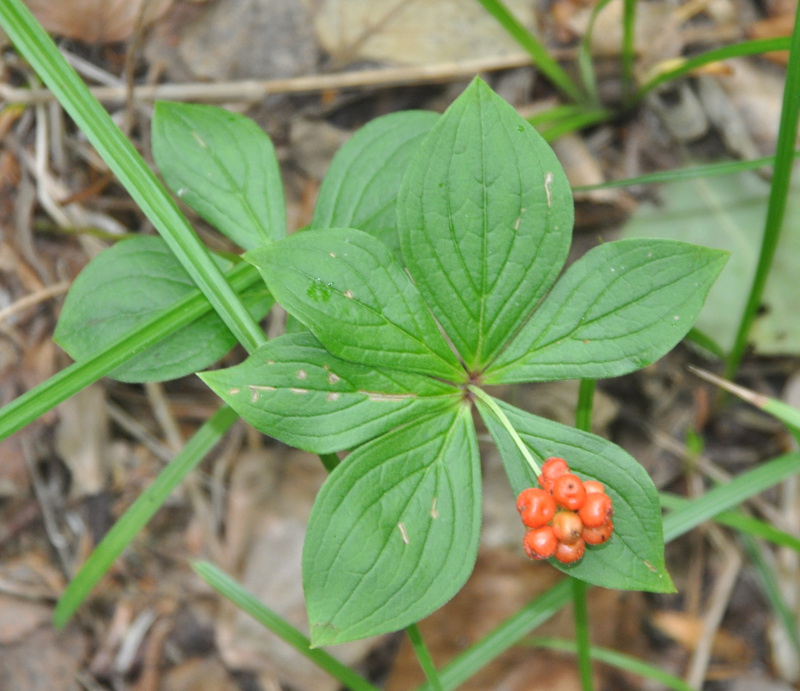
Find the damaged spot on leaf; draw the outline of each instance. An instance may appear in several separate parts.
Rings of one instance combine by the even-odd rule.
[[[404,543],[408,545],[410,542],[406,529],[403,523],[399,522],[397,525]]]

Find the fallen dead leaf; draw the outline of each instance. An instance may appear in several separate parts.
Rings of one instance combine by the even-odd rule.
[[[679,611],[663,610],[653,614],[650,620],[651,624],[662,633],[678,643],[687,650],[692,651],[697,647],[703,633],[704,623],[702,618]],[[745,665],[751,656],[751,645],[743,638],[720,629],[715,634],[711,655],[723,661]]]
[[[143,25],[149,24],[162,15],[172,5],[172,0],[60,0],[56,3],[51,0],[25,0],[29,8],[46,29],[51,33],[76,39],[91,44],[123,41],[130,37],[136,27],[139,15],[143,11]]]

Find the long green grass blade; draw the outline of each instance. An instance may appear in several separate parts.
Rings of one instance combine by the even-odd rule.
[[[635,37],[636,4],[637,0],[624,0],[623,9],[623,31],[621,52],[623,97],[626,104],[630,104],[634,97],[634,66],[636,54]]]
[[[93,145],[159,232],[189,274],[243,346],[250,352],[264,341],[263,333],[226,281],[184,216],[142,158],[63,57],[51,39],[20,0],[1,0],[0,5],[0,22],[19,51],[29,62]]]
[[[795,22],[791,42],[778,136],[776,146],[775,161],[763,237],[755,272],[734,344],[726,369],[727,378],[733,379],[745,352],[750,332],[757,315],[777,247],[783,223],[791,178],[800,112],[800,3],[796,9]]]
[[[800,552],[800,539],[775,527],[769,523],[737,511],[724,511],[712,517],[715,522],[743,533],[765,539],[779,546],[786,547]],[[687,507],[694,501],[702,501],[702,499],[691,500],[674,495],[662,492],[660,496],[662,507],[674,511]]]
[[[169,495],[192,469],[198,464],[238,418],[237,414],[227,406],[223,406],[208,420],[201,427],[157,478],[153,484],[139,496],[121,518],[116,522],[69,584],[57,603],[54,614],[54,623],[58,628],[63,627],[117,558],[161,506]]]
[[[591,53],[591,42],[597,17],[600,13],[612,0],[601,0],[596,3],[591,12],[587,28],[580,42],[578,54],[578,64],[584,88],[593,104],[598,105],[599,101],[596,78]]]
[[[647,174],[635,177],[601,183],[593,185],[573,187],[573,192],[586,192],[596,190],[628,187],[651,184],[677,182],[687,180],[733,174],[769,166],[774,163],[775,156],[763,157],[763,158],[717,163],[707,165],[682,168]],[[800,157],[800,151],[793,151],[794,158]]]
[[[590,652],[592,659],[661,684],[666,687],[675,691],[694,691],[694,689],[681,679],[667,673],[655,666],[631,656],[604,647],[592,646]],[[574,642],[562,639],[552,638],[535,638],[525,642],[531,646],[572,653],[577,653],[577,646]]]
[[[310,640],[298,630],[259,601],[232,578],[209,562],[195,562],[192,567],[207,583],[234,604],[328,673],[345,687],[354,691],[380,691],[376,687],[345,665],[323,650],[310,648]]]
[[[791,41],[787,36],[778,38],[760,39],[738,43],[711,50],[690,58],[680,58],[663,63],[656,68],[656,72],[650,75],[639,88],[636,98],[641,99],[645,94],[662,84],[673,80],[705,65],[736,57],[761,54],[774,51],[790,49]]]
[[[800,472],[800,452],[794,452],[773,459],[731,480],[727,483],[713,488],[700,498],[692,501],[685,506],[666,515],[664,519],[664,532],[665,540],[672,540],[684,534],[706,520],[710,520],[722,512],[737,506],[751,497],[779,483],[794,474]]]
[[[551,142],[570,133],[608,120],[613,115],[611,111],[604,109],[587,109],[557,122],[541,132],[542,136],[546,141]]]
[[[519,21],[501,0],[477,0],[501,25],[508,33],[514,39],[532,56],[534,63],[555,86],[565,95],[577,102],[584,101],[584,95],[578,87],[569,76],[551,56],[541,42],[523,25]]]
[[[199,291],[180,300],[169,310],[143,324],[133,331],[128,333],[88,360],[71,365],[36,387],[23,394],[0,410],[0,440],[17,431],[74,394],[104,376],[135,355],[181,327],[185,326],[209,311],[210,304]],[[258,272],[251,264],[241,263],[228,273],[228,278],[234,290],[241,291],[260,280]]]
[[[784,629],[795,650],[795,655],[800,651],[800,635],[798,635],[798,625],[793,612],[783,595],[773,566],[768,563],[756,541],[750,535],[743,535],[742,540],[746,552],[758,575],[764,593],[774,612]]]

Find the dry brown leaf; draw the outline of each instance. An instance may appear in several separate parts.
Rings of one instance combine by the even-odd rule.
[[[696,648],[703,634],[704,623],[702,618],[682,612],[665,610],[655,613],[651,619],[651,624],[665,635],[678,643],[687,650],[692,651]],[[713,656],[727,662],[738,663],[748,660],[751,656],[751,646],[743,638],[720,629],[715,633],[712,651]]]
[[[130,37],[136,26],[140,11],[144,11],[143,24],[147,25],[165,13],[173,0],[57,0],[25,0],[27,5],[44,27],[51,33],[76,39],[91,44],[123,41]]]

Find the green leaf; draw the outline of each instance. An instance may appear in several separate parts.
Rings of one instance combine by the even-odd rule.
[[[309,616],[312,643],[317,647],[401,629],[432,613],[458,592],[472,571],[477,553],[481,521],[480,465],[475,434],[469,407],[464,406],[450,415],[439,415],[414,422],[365,444],[350,454],[325,482],[312,510],[303,552],[303,580]]]
[[[194,291],[196,286],[162,239],[152,236],[141,236],[122,241],[96,256],[77,277],[68,294],[53,339],[78,362],[89,359],[120,337],[151,319]],[[207,312],[204,316],[143,351],[109,373],[109,377],[128,382],[157,381],[177,378],[207,367],[228,352],[236,343],[235,337],[216,313]],[[263,284],[258,284],[240,296],[254,318],[262,318],[274,303]],[[228,262],[215,258],[221,267]]]
[[[366,231],[381,239],[399,256],[400,250],[396,219],[397,197],[402,177],[412,156],[417,150],[421,141],[441,116],[435,113],[424,111],[404,111],[376,118],[355,133],[341,148],[334,157],[319,191],[311,228],[351,227]]]
[[[261,246],[286,236],[286,220],[281,178],[274,148],[268,136],[251,120],[218,107],[161,101],[156,104],[152,133],[154,158],[166,182],[181,199],[221,232],[241,247],[248,249]]]
[[[352,229],[312,230],[298,233],[268,247],[246,253],[245,259],[256,265],[277,301],[307,326],[328,351],[347,361],[452,379],[464,379],[464,372],[446,343],[417,290],[386,245],[364,232]]]
[[[258,349],[244,362],[234,367],[200,374],[201,378],[246,420],[260,431],[293,446],[317,453],[328,453],[353,447],[404,423],[457,405],[461,397],[461,391],[431,378],[395,370],[380,369],[341,360],[324,349],[312,335],[306,332],[277,337]]]
[[[665,238],[693,242],[730,251],[731,258],[710,292],[704,308],[697,319],[697,328],[711,335],[727,352],[731,351],[747,299],[747,292],[754,279],[767,211],[770,185],[754,173],[742,173],[718,178],[687,180],[664,187],[660,192],[661,204],[641,204],[621,231],[623,237]],[[800,269],[800,187],[796,183],[792,188],[784,221],[784,227],[762,299],[763,312],[757,317],[750,339],[756,352],[767,355],[800,354],[800,322],[797,318],[795,291],[786,288],[793,284]]]
[[[661,510],[657,491],[646,471],[638,462],[618,446],[595,435],[544,419],[497,400],[496,402],[533,456],[541,463],[546,457],[557,456],[565,458],[574,472],[585,480],[597,480],[603,484],[614,505],[614,535],[605,545],[588,547],[584,558],[574,566],[564,566],[550,559],[555,567],[586,582],[608,588],[657,592],[674,592],[675,588],[665,568]],[[517,494],[527,487],[536,486],[536,476],[507,431],[485,405],[478,399],[479,410],[499,450],[513,490]]]
[[[690,329],[712,284],[727,260],[728,253],[685,243],[639,239],[630,239],[599,245],[572,265],[509,346],[490,367],[485,378],[486,383],[500,383],[618,376],[645,367],[672,349]]]
[[[567,257],[573,220],[572,201],[568,182],[554,154],[536,131],[482,81],[477,78],[443,115],[420,146],[403,179],[398,205],[398,221],[404,260],[418,288],[471,371],[479,370],[491,361],[552,284]]]

